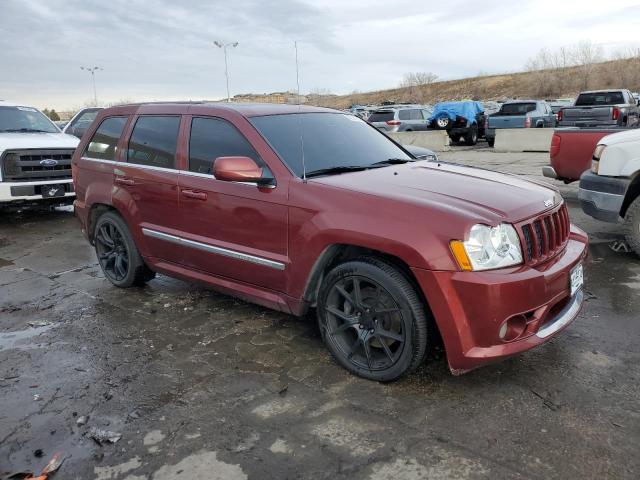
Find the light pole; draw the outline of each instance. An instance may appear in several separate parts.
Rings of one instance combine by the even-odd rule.
[[[95,72],[99,70],[104,70],[100,67],[88,67],[80,66],[81,70],[83,70],[87,71],[91,74],[92,78],[93,87],[94,95],[94,105],[97,106],[97,96],[96,91],[95,76]]]
[[[227,102],[230,102],[229,79],[228,67],[227,52],[227,47],[231,47],[234,48],[238,46],[238,42],[233,42],[225,44],[218,41],[214,41],[214,45],[224,50],[225,66],[226,83],[227,93]]]

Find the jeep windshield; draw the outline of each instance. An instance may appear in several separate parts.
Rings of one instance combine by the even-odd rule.
[[[41,132],[48,133],[60,133],[59,129],[43,114],[35,108],[18,106],[0,106],[0,133],[5,132],[32,133],[37,133]]]
[[[299,177],[303,177],[303,158],[307,176],[335,174],[381,167],[416,160],[374,128],[355,116],[338,113],[296,113],[253,117],[249,120],[268,142],[293,173]]]

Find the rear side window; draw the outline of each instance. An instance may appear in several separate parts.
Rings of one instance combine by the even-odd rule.
[[[159,116],[140,116],[137,120],[129,141],[127,159],[128,163],[166,168],[175,168],[175,158],[180,120],[180,116]]]
[[[400,120],[410,120],[411,118],[411,110],[400,110],[398,114],[399,121]]]
[[[536,103],[512,103],[510,104],[504,104],[501,108],[499,114],[502,115],[522,115],[536,110]]]
[[[625,104],[622,92],[596,92],[594,93],[584,93],[579,95],[574,106],[606,105]]]
[[[250,157],[260,165],[264,165],[257,153],[245,137],[231,124],[225,120],[214,118],[193,118],[192,122],[189,149],[189,171],[207,174],[212,174],[213,164],[216,158],[226,156],[243,156]]]
[[[384,122],[392,120],[394,120],[394,112],[392,111],[382,111],[378,112],[373,112],[369,118],[368,117],[368,122]]]
[[[122,116],[120,117],[111,117],[104,119],[94,134],[87,146],[83,155],[90,158],[106,160],[115,160],[117,151],[117,144],[126,123],[128,117]]]

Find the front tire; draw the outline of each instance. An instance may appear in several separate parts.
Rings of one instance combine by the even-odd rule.
[[[491,137],[493,138],[487,138],[487,142],[490,147],[494,147],[495,141],[495,137]]]
[[[635,253],[640,257],[640,195],[631,204],[628,208],[625,214],[623,228],[626,242]]]
[[[99,217],[96,223],[94,234],[95,251],[101,268],[106,278],[114,285],[121,288],[127,288],[135,285],[140,286],[155,277],[155,273],[147,267],[138,250],[131,234],[124,220],[117,214],[113,212],[106,212]]]
[[[366,379],[384,382],[396,380],[418,366],[424,359],[427,348],[428,332],[428,321],[425,308],[412,285],[402,273],[390,264],[373,258],[362,258],[338,265],[326,275],[319,292],[317,314],[322,339],[330,352],[339,364],[351,372]]]

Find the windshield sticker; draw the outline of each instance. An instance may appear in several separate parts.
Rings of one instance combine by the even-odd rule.
[[[17,109],[23,111],[33,112],[37,112],[38,111],[34,108],[28,107],[22,107],[18,106]]]

